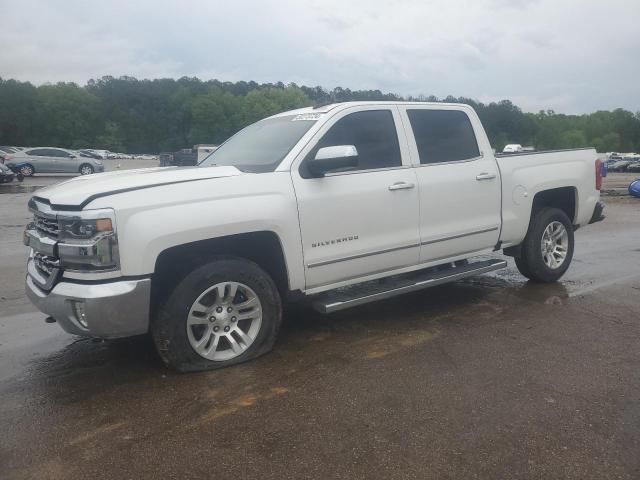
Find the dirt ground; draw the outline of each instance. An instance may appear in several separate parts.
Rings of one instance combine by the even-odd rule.
[[[632,173],[610,172],[607,177],[603,179],[603,189],[618,189],[627,190],[630,183],[636,179],[640,178],[640,172]]]
[[[300,307],[288,312],[280,340],[272,353],[253,362],[220,371],[183,375],[165,370],[146,337],[100,343],[67,335],[29,304],[23,293],[25,250],[20,235],[29,218],[26,208],[30,187],[60,180],[34,177],[20,189],[0,196],[0,479],[151,478],[303,478],[380,479],[479,478],[572,478],[577,479],[640,478],[640,201],[629,197],[607,199],[606,221],[577,230],[574,263],[561,282],[551,285],[528,284],[513,266],[499,272],[327,316]],[[624,183],[626,179],[610,176],[606,181]]]

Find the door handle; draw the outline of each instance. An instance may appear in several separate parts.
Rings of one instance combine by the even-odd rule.
[[[388,187],[389,191],[393,191],[405,189],[411,189],[415,187],[416,186],[412,183],[406,182],[396,182]]]
[[[476,180],[480,181],[485,180],[489,180],[494,179],[496,178],[496,174],[488,173],[482,173],[476,176]]]

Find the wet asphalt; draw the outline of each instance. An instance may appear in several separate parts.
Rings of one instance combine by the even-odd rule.
[[[578,230],[574,263],[563,281],[552,286],[526,283],[513,266],[499,272],[326,316],[299,307],[288,311],[275,351],[253,362],[214,372],[178,375],[164,368],[146,337],[100,342],[69,336],[50,324],[25,300],[22,287],[25,251],[20,242],[29,192],[0,194],[0,479],[157,478],[323,478],[396,478],[401,479],[458,478],[640,478],[640,201],[620,197],[608,201],[606,222]]]

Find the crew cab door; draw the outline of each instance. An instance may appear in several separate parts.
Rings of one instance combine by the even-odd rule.
[[[499,238],[501,222],[501,188],[500,173],[490,146],[478,117],[472,109],[463,109],[459,106],[407,105],[400,108],[409,141],[409,146],[418,181],[420,201],[420,223],[421,263],[437,262],[492,251]]]
[[[415,169],[411,168],[407,145],[397,107],[380,105],[375,107],[352,107],[335,114],[317,133],[292,166],[292,176],[298,204],[307,289],[318,289],[370,275],[378,274],[417,263],[419,258],[418,197]],[[358,166],[349,170],[329,173],[320,178],[312,176],[307,167],[320,148],[339,145],[352,145],[357,149]]]

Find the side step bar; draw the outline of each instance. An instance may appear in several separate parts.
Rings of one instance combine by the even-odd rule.
[[[504,268],[508,265],[504,260],[491,259],[493,260],[480,261],[457,267],[449,267],[445,269],[429,269],[404,275],[400,275],[378,281],[347,287],[319,295],[312,302],[312,308],[322,313],[330,313],[364,304],[389,298],[398,295],[439,285]]]

